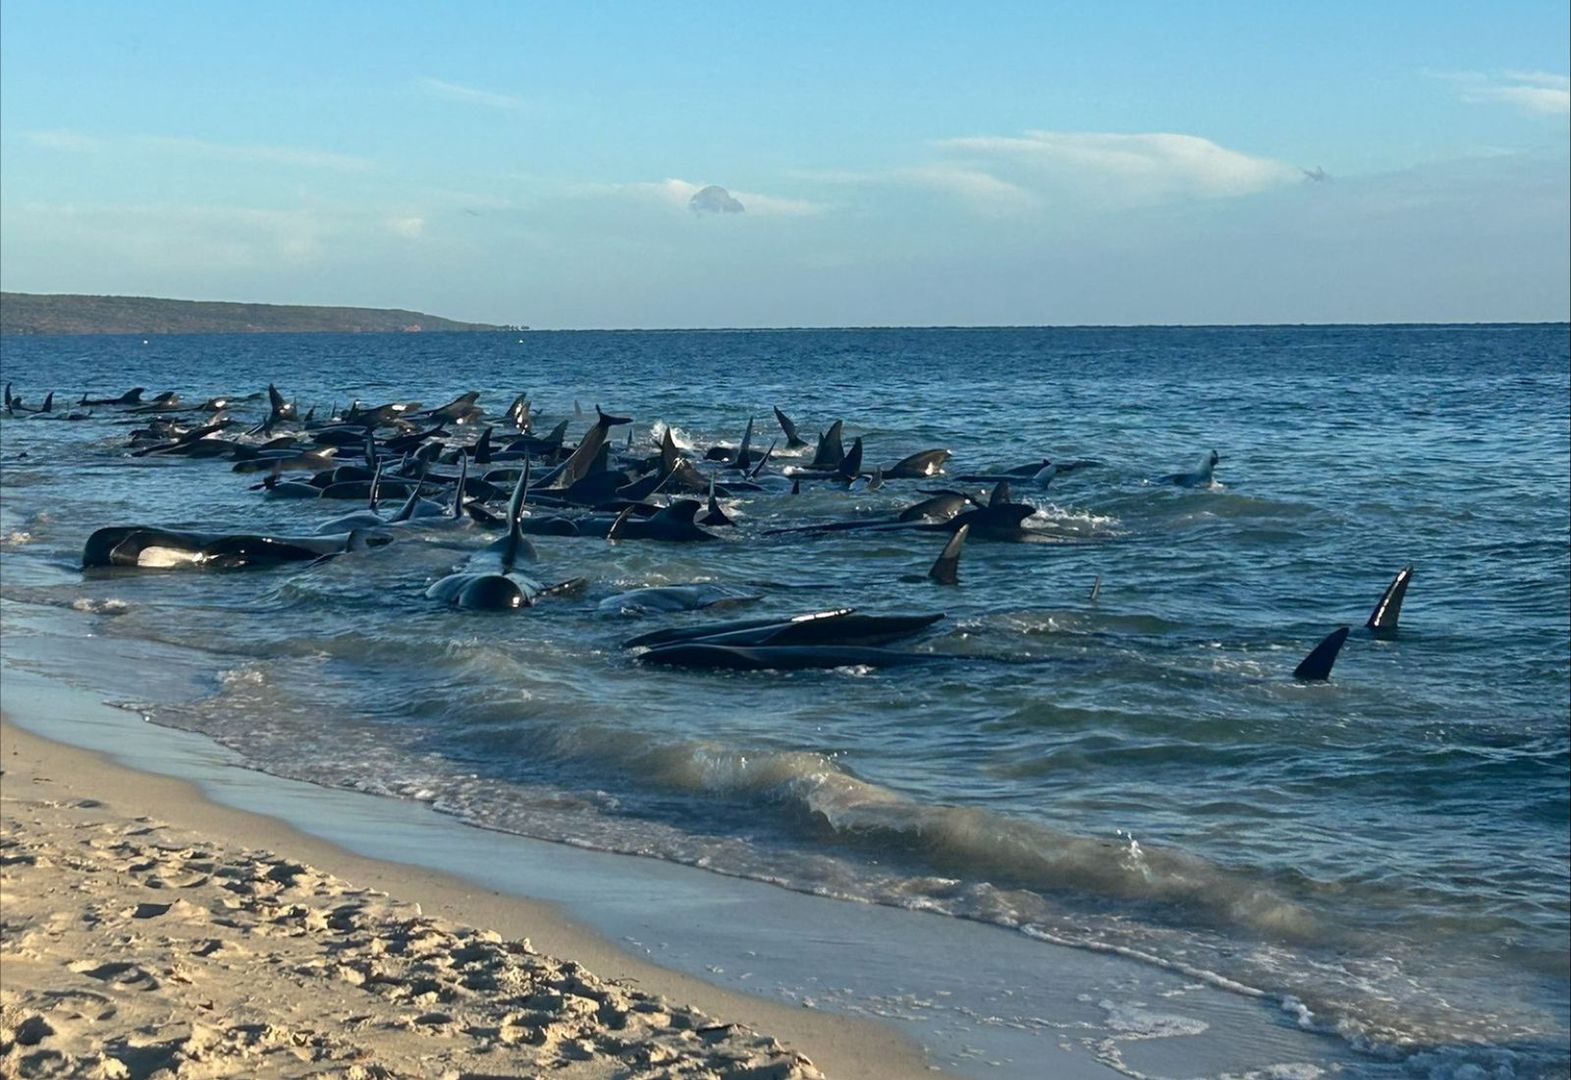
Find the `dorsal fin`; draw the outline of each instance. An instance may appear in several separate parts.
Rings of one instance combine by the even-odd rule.
[[[755,479],[762,471],[772,455],[777,445],[777,440],[772,440],[770,445],[757,464],[748,475],[749,479]]]
[[[841,435],[844,421],[836,420],[820,437],[812,464],[816,467],[836,468],[840,465],[844,457],[841,442]]]
[[[1297,667],[1293,674],[1296,679],[1307,681],[1323,681],[1328,679],[1340,652],[1350,632],[1350,628],[1345,625],[1335,630],[1320,642]]]
[[[375,468],[378,464],[378,458],[376,450],[374,434],[368,429],[365,436],[364,450],[364,454],[368,467]]]
[[[698,501],[690,499],[679,499],[658,511],[650,520],[674,523],[689,524],[702,507]]]
[[[608,541],[614,541],[619,540],[624,530],[627,521],[632,511],[632,506],[627,506],[618,515],[608,531],[607,536]]]
[[[492,449],[491,443],[492,427],[488,425],[474,445],[474,458],[477,465],[489,464],[492,459],[491,453]]]
[[[679,463],[680,456],[669,426],[664,429],[661,445],[660,454],[662,471],[668,473],[676,469]]]
[[[795,424],[776,406],[773,411],[779,424],[788,441],[788,445],[794,447],[800,444],[800,439]]]
[[[1101,575],[1097,575],[1089,594],[1089,598],[1090,602],[1095,603],[1099,598],[1102,583],[1102,579]]]
[[[374,471],[369,492],[368,509],[374,513],[378,510],[379,488],[382,472],[382,466],[377,464]]]
[[[735,467],[746,470],[750,465],[750,450],[754,427],[754,418],[750,416],[745,429],[744,435],[734,460]]]
[[[531,561],[537,557],[532,546],[523,536],[521,523],[530,477],[530,462],[526,455],[523,469],[516,484],[508,506],[508,531],[501,553],[501,563],[505,573],[516,563],[521,550]]]
[[[1408,566],[1399,571],[1385,591],[1370,615],[1366,627],[1377,637],[1394,636],[1397,631],[1401,610],[1407,589],[1413,573],[1413,566]]]
[[[421,499],[420,490],[422,480],[418,477],[404,503],[389,521],[394,523],[407,521],[413,518],[415,508]]]
[[[451,509],[451,518],[460,519],[464,516],[463,508],[468,471],[468,456],[460,454],[459,463],[459,474]]]
[[[959,558],[970,529],[970,525],[962,525],[951,537],[930,569],[928,576],[939,584],[950,585],[958,585],[958,574]]]
[[[844,455],[836,470],[838,476],[848,481],[854,480],[860,475],[863,456],[863,439],[859,436],[854,441],[851,450]]]
[[[986,505],[990,508],[1005,505],[1012,501],[1012,492],[1008,480],[1000,480],[994,488]]]
[[[557,425],[552,430],[542,441],[548,444],[553,444],[560,446],[564,441],[568,426],[568,420],[563,420]]]
[[[791,494],[798,495],[801,493],[801,482],[799,477],[793,480],[791,491]]]

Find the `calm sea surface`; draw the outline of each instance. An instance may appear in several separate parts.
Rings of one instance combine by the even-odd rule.
[[[933,446],[952,449],[951,475],[1050,457],[1100,462],[1034,491],[1033,543],[969,543],[956,589],[920,580],[943,540],[931,532],[762,537],[768,527],[887,514],[922,497],[910,480],[870,493],[819,487],[736,498],[726,542],[696,546],[539,537],[542,578],[587,577],[589,590],[507,617],[446,610],[422,591],[489,536],[438,534],[306,570],[82,574],[81,542],[101,524],[163,524],[300,533],[352,505],[261,499],[226,461],[131,459],[114,409],[80,422],[2,421],[4,599],[11,614],[47,607],[150,662],[121,696],[159,722],[210,734],[269,772],[415,799],[486,827],[672,860],[824,894],[927,909],[1014,927],[1027,937],[1129,951],[1205,979],[1273,994],[1302,1022],[1337,1032],[1378,1056],[1564,1072],[1568,1019],[1568,695],[1571,685],[1567,327],[1395,327],[916,330],[4,339],[3,374],[28,401],[175,388],[190,402],[277,385],[305,406],[415,399],[432,406],[472,388],[494,413],[528,390],[541,431],[595,402],[635,418],[639,445],[666,424],[689,449],[737,440],[749,415],[770,441],[779,404],[810,438],[836,418],[865,440],[869,468]],[[876,612],[946,612],[937,632],[914,647],[958,658],[911,670],[720,674],[639,667],[618,644],[636,632],[706,617],[611,615],[599,601],[633,586],[721,582],[762,599],[727,618],[852,606]],[[1338,623],[1359,627],[1394,572],[1417,567],[1397,640],[1352,636],[1328,685],[1300,685],[1289,674],[1307,650]],[[1222,455],[1213,490],[1152,483],[1214,448]]]

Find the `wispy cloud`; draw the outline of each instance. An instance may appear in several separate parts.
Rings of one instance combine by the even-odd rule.
[[[1038,200],[1031,192],[1016,184],[999,178],[980,168],[943,164],[934,164],[897,170],[891,176],[897,181],[953,195],[967,203],[972,209],[985,213],[1006,213],[1034,206]]]
[[[514,95],[480,89],[430,77],[419,79],[419,86],[428,95],[449,101],[506,110],[517,110],[524,106],[524,100]]]
[[[1150,201],[1176,197],[1213,198],[1248,195],[1301,179],[1301,170],[1284,162],[1233,150],[1200,136],[1170,133],[1117,133],[1030,131],[1020,136],[981,136],[947,139],[938,144],[943,150],[982,163],[988,175],[1006,173],[1004,180],[1020,188],[1069,187],[1115,200]]]
[[[794,175],[809,182],[868,188],[918,188],[952,197],[972,213],[985,216],[1012,216],[1057,207],[1129,206],[1177,199],[1218,198],[1248,195],[1309,178],[1324,179],[1324,173],[1227,148],[1200,136],[1165,133],[1072,133],[1037,130],[1014,136],[974,136],[943,139],[933,144],[943,159],[875,172],[837,171],[800,172]]]
[[[50,149],[78,153],[151,152],[164,155],[253,164],[269,164],[303,168],[342,171],[367,171],[374,168],[374,163],[362,157],[329,151],[304,148],[218,142],[191,137],[138,135],[106,137],[87,136],[67,131],[40,131],[25,133],[24,137],[35,145]]]
[[[1571,113],[1571,78],[1551,73],[1522,71],[1508,71],[1495,74],[1479,72],[1434,72],[1430,73],[1455,85],[1462,101],[1474,104],[1504,104],[1537,114],[1565,116]]]

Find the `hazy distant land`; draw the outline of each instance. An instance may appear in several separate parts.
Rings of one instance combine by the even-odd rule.
[[[498,331],[509,327],[455,321],[411,310],[200,301],[140,297],[0,292],[0,334],[59,335],[92,334],[262,333],[357,333],[439,331]]]

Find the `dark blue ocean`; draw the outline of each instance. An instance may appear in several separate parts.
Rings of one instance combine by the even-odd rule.
[[[1571,691],[1571,385],[1565,325],[640,332],[3,339],[3,374],[27,400],[177,389],[190,402],[277,385],[304,408],[413,399],[435,406],[468,389],[494,414],[527,390],[541,431],[596,404],[632,417],[638,447],[666,427],[696,456],[755,420],[767,446],[778,404],[810,439],[837,418],[865,442],[868,468],[925,448],[950,448],[950,476],[1047,458],[1098,463],[1017,493],[1036,504],[1029,543],[969,542],[956,589],[922,580],[943,537],[906,531],[763,536],[769,528],[889,514],[952,480],[892,481],[872,493],[815,485],[729,499],[737,525],[719,544],[687,545],[538,537],[543,578],[587,577],[588,589],[506,617],[447,610],[422,591],[489,536],[433,534],[302,570],[82,573],[79,552],[92,528],[131,523],[302,533],[352,505],[263,499],[227,462],[128,457],[128,426],[109,408],[75,423],[11,417],[0,423],[4,605],[13,631],[25,612],[47,610],[137,659],[118,696],[159,722],[211,735],[270,772],[427,802],[478,825],[770,880],[784,887],[998,923],[1031,938],[1123,951],[1215,983],[1275,996],[1303,1023],[1340,1034],[1377,1060],[1452,1060],[1524,1075],[1565,1070],[1568,1023],[1568,695]],[[642,667],[619,647],[632,633],[707,617],[613,614],[600,601],[638,585],[719,582],[760,599],[729,618],[840,607],[947,615],[918,648],[956,658],[920,668],[721,674]],[[1393,574],[1416,567],[1397,638],[1378,642],[1357,632]],[[1339,623],[1356,628],[1328,684],[1300,684],[1290,672],[1312,645]],[[1154,481],[1219,452],[1215,487],[1187,489]],[[803,459],[777,451],[771,471]]]

